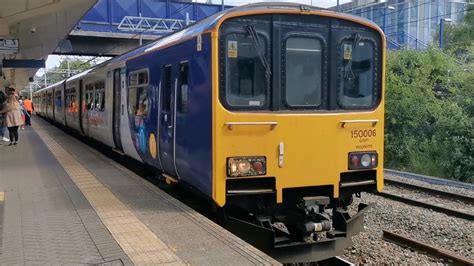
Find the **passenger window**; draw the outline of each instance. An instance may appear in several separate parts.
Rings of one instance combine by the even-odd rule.
[[[93,88],[93,84],[86,84],[85,89],[86,87],[85,99],[86,97],[85,103],[86,101],[86,109],[89,110],[93,109],[94,105],[94,99]]]
[[[56,91],[55,96],[56,96],[55,99],[56,97],[55,101],[55,105],[57,108],[61,108],[61,93],[60,91]]]
[[[187,113],[188,111],[188,87],[189,63],[185,62],[180,64],[180,88],[178,92],[179,96],[179,112],[182,113]]]
[[[267,80],[265,67],[262,62],[264,58],[268,61],[267,48],[267,41],[265,37],[260,34],[256,34],[258,37],[259,46],[256,45],[256,41],[248,34],[238,33],[231,33],[226,36],[224,49],[226,54],[225,79],[226,80],[225,93],[226,101],[229,105],[237,107],[261,107],[266,105],[267,101]],[[262,58],[260,58],[258,49],[262,50]]]
[[[284,82],[286,104],[292,107],[304,107],[319,106],[322,101],[321,93],[322,91],[322,45],[320,39],[305,37],[291,37],[286,40],[286,56],[285,61],[286,69],[285,84]]]
[[[139,87],[138,90],[138,109],[136,113],[137,116],[147,116],[148,112],[148,91],[147,87]]]
[[[163,96],[162,106],[162,110],[165,111],[170,111],[171,109],[171,88],[172,84],[171,77],[172,65],[168,65],[164,67],[163,74],[163,90],[162,98]]]
[[[129,74],[129,115],[140,116],[147,116],[149,107],[148,96],[148,83],[149,79],[148,74],[148,70],[142,70],[134,72]]]
[[[358,107],[361,108],[368,108],[372,106],[374,97],[374,46],[372,42],[366,41],[360,41],[358,37],[353,37],[352,40],[344,41],[341,43],[340,52],[341,56],[339,59],[340,72],[338,81],[339,95],[339,105],[344,108]]]
[[[94,95],[95,93],[93,108],[94,106],[94,110],[99,111],[104,111],[105,109],[105,82],[103,81],[99,81],[94,84]]]

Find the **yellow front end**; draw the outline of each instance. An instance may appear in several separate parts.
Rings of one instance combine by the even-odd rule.
[[[317,112],[306,111],[284,112],[258,111],[230,111],[224,107],[219,98],[219,39],[217,30],[212,32],[213,58],[213,189],[213,199],[220,206],[224,206],[226,202],[226,182],[230,179],[252,179],[270,177],[275,178],[276,203],[283,203],[283,190],[290,188],[297,188],[327,186],[332,187],[332,198],[337,199],[340,195],[340,182],[342,173],[362,171],[375,171],[375,183],[372,187],[379,191],[383,188],[384,111],[384,101],[383,94],[384,90],[385,40],[382,41],[381,68],[381,91],[380,102],[373,110]],[[243,177],[228,177],[227,170],[227,158],[246,156],[264,156],[266,160],[266,174],[261,176]],[[349,152],[377,152],[377,166],[371,169],[359,170],[349,170]],[[314,12],[319,15],[328,16],[328,14]]]
[[[282,202],[283,189],[288,188],[321,186],[326,185],[333,186],[333,198],[339,198],[339,183],[341,173],[348,172],[348,156],[350,152],[363,151],[376,151],[378,155],[377,178],[377,190],[381,192],[383,185],[383,102],[374,112],[334,114],[261,114],[232,113],[225,110],[221,105],[217,103],[215,115],[215,139],[214,200],[222,207],[226,201],[227,158],[242,156],[265,156],[267,165],[266,177],[275,177],[276,182],[277,204]],[[263,124],[225,126],[230,122],[276,122],[276,126]]]

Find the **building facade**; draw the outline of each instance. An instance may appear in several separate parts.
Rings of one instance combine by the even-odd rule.
[[[384,1],[363,0],[355,0],[355,1],[340,5],[338,11],[364,17],[375,22],[383,29],[386,34],[389,48],[395,49],[399,48],[422,49],[426,49],[430,43],[434,42],[434,38],[440,27],[440,20],[444,20],[444,23],[456,23],[462,20],[468,5],[464,0],[391,0]],[[336,6],[331,9],[336,10]]]

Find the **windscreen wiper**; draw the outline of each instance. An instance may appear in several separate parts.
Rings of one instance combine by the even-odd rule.
[[[263,66],[264,66],[266,75],[267,81],[269,80],[271,75],[272,75],[271,68],[270,64],[265,55],[265,52],[263,47],[259,40],[258,35],[253,25],[249,25],[245,28],[252,39],[254,41],[258,56]]]
[[[359,34],[358,33],[354,33],[352,39],[353,39],[352,48],[350,59],[349,59],[345,68],[345,72],[344,77],[345,80],[351,80],[356,77],[355,76],[352,70],[353,55],[359,42],[361,38]]]

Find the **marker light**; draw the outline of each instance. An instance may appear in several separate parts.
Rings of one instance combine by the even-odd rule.
[[[364,167],[368,167],[371,163],[371,156],[369,154],[365,154],[363,155],[362,156],[361,161],[361,165]]]
[[[266,175],[266,158],[261,156],[256,157],[232,157],[227,159],[227,176],[230,177],[255,176],[262,175]]]
[[[238,163],[238,168],[239,172],[243,174],[247,174],[250,170],[251,167],[249,161],[244,159],[243,159],[239,162]]]
[[[351,162],[352,167],[358,167],[359,165],[359,159],[355,154],[353,157],[352,155]]]
[[[349,170],[366,169],[376,168],[378,163],[378,155],[377,153],[373,151],[368,151],[370,152],[353,152],[349,153],[348,158],[349,163],[348,166]]]

